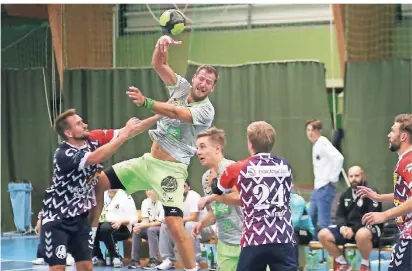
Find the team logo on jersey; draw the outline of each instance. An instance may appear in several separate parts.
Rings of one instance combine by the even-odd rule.
[[[276,165],[272,166],[248,166],[247,168],[247,172],[246,177],[250,178],[255,177],[276,177],[280,178],[285,177],[290,177],[290,173],[289,169],[287,165]]]
[[[57,257],[61,259],[65,259],[66,257],[66,247],[64,245],[60,245],[56,248],[55,253],[56,257]]]
[[[170,101],[171,104],[175,106],[179,106],[182,105],[182,102],[179,100],[175,98],[174,97],[172,101]]]
[[[161,188],[167,193],[175,192],[177,189],[177,182],[176,178],[175,178],[171,176],[168,176],[162,180],[161,183]]]
[[[98,181],[98,179],[101,173],[101,171],[98,171],[96,172],[88,178],[87,183],[87,184],[92,185],[96,185]]]

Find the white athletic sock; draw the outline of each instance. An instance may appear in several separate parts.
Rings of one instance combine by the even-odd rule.
[[[361,264],[362,265],[369,266],[369,259],[363,259],[362,257]]]
[[[341,264],[348,264],[348,263],[344,257],[342,256],[344,255],[340,255],[340,256],[336,258],[336,262],[340,263]]]
[[[198,271],[199,270],[197,266],[191,269],[186,269],[186,268],[183,270],[190,271]]]

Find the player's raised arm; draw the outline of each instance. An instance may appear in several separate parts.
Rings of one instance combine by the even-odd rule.
[[[160,77],[166,85],[176,85],[177,81],[176,76],[174,72],[168,64],[168,49],[169,45],[177,45],[182,43],[179,41],[174,41],[170,36],[164,35],[158,39],[152,58],[152,65],[155,70]]]

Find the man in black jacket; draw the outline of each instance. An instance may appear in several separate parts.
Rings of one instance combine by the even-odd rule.
[[[327,228],[322,229],[318,234],[319,240],[327,251],[336,258],[336,270],[341,271],[346,271],[351,270],[350,265],[338,247],[338,245],[343,245],[347,243],[356,243],[357,246],[362,256],[361,266],[359,271],[370,271],[369,260],[372,248],[376,245],[381,232],[382,225],[377,225],[370,227],[363,227],[362,222],[363,215],[369,212],[378,212],[382,211],[382,204],[367,198],[360,198],[356,196],[356,187],[360,185],[367,186],[364,176],[363,170],[358,166],[352,166],[348,172],[348,176],[351,187],[346,190],[340,197],[339,203],[336,215],[336,225],[332,225]]]

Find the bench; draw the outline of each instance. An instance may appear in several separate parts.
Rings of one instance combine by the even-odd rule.
[[[140,263],[142,266],[147,264],[149,259],[149,251],[148,244],[147,240],[143,239],[141,239],[140,248]],[[126,240],[123,241],[123,248],[124,254],[123,262],[124,266],[129,264],[131,260],[132,244],[132,237],[131,237]],[[175,267],[178,268],[184,268],[183,263],[179,261],[175,261]],[[138,220],[139,222],[142,221],[142,215],[141,210],[137,210]],[[210,244],[217,244],[217,239],[212,239],[205,243]],[[207,263],[201,263],[199,268],[208,268]],[[159,261],[161,261],[161,258],[159,258]]]
[[[382,231],[381,238],[380,236],[378,247],[373,247],[373,250],[378,251],[378,271],[382,270],[381,269],[381,252],[385,251],[389,252],[393,252],[393,244],[395,240],[397,232],[397,227],[393,219],[384,224]],[[347,243],[343,246],[338,246],[343,252],[344,255],[346,250],[359,250],[356,244]],[[320,242],[312,241],[306,246],[314,250],[324,249]],[[335,265],[335,261],[332,256],[332,264],[331,268],[334,269]]]

